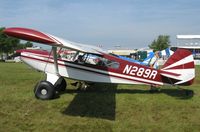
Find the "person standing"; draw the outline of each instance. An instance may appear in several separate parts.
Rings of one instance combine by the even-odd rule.
[[[149,62],[149,65],[151,68],[158,69],[158,61],[161,56],[160,52],[158,51],[157,50],[154,54],[154,55]],[[150,92],[160,91],[158,90],[160,90],[157,85],[153,85],[153,83],[150,87]]]
[[[150,67],[156,69],[158,69],[158,61],[160,57],[161,56],[159,51],[157,51],[153,54],[155,55],[150,59],[149,64]]]

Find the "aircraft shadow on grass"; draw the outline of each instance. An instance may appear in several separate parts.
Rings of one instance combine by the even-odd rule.
[[[185,90],[179,89],[162,89],[156,93],[152,93],[147,90],[121,89],[117,89],[117,85],[113,84],[98,84],[85,91],[78,91],[74,89],[68,90],[65,92],[69,94],[72,93],[77,93],[77,94],[69,105],[62,111],[61,112],[65,115],[77,116],[86,117],[98,118],[110,120],[115,120],[116,99],[116,97],[115,99],[116,94],[121,94],[125,93],[134,94],[159,94],[163,93],[173,97],[176,97],[178,99],[189,99],[193,97],[193,92],[191,89],[188,94],[187,92],[186,94]]]
[[[111,120],[115,120],[115,115],[116,101],[115,97],[117,88],[117,85],[113,84],[98,84],[97,86],[95,85],[87,90],[88,91],[67,90],[67,93],[77,93],[77,94],[72,101],[64,111],[62,111],[63,114],[75,116],[88,117],[99,118]]]

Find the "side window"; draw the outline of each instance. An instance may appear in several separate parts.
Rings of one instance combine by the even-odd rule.
[[[119,68],[119,63],[115,61],[106,59],[106,58],[101,57],[103,56],[92,54],[85,54],[83,57],[84,60],[86,64],[88,64],[100,66],[105,67],[112,68],[116,69]]]
[[[84,61],[84,54],[81,52],[77,52],[75,56],[73,58],[74,62],[81,64],[82,64],[86,63]]]
[[[99,65],[99,62],[103,59],[99,56],[94,54],[86,54],[83,56],[83,60],[84,60],[86,64]]]
[[[58,53],[58,57],[62,59],[63,60],[69,61],[73,61],[74,56],[75,56],[77,51],[73,51],[66,48],[61,48],[56,52]]]

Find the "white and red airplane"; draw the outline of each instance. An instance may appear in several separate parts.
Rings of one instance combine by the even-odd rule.
[[[105,51],[97,47],[68,41],[62,39],[46,33],[40,32],[32,29],[13,27],[15,28],[7,28],[3,31],[6,35],[29,41],[37,42],[52,46],[52,50],[51,52],[36,50],[21,50],[21,60],[30,66],[40,71],[45,72],[47,76],[46,80],[38,82],[34,90],[35,96],[40,99],[52,99],[57,91],[65,90],[66,86],[66,83],[63,77],[75,79],[80,81],[89,83],[94,82],[106,83],[125,84],[135,84],[158,85],[180,85],[184,86],[192,84],[195,77],[195,72],[193,56],[190,51],[183,49],[178,49],[167,61],[162,67],[161,69],[155,69],[119,58],[119,57],[109,54]],[[86,87],[86,83],[80,83],[80,87]],[[69,49],[74,52],[68,53]]]

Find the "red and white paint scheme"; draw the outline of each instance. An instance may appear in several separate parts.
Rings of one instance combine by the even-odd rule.
[[[178,49],[167,61],[160,69],[155,69],[142,65],[124,60],[117,57],[109,54],[105,51],[98,47],[67,41],[49,34],[43,33],[32,29],[22,28],[5,28],[4,33],[10,36],[25,40],[42,43],[48,45],[52,46],[52,52],[33,50],[21,50],[21,60],[32,67],[47,74],[47,79],[38,83],[35,88],[35,96],[40,99],[48,99],[52,98],[56,91],[65,89],[66,85],[65,81],[62,77],[72,78],[78,80],[85,82],[99,82],[104,83],[127,84],[136,84],[159,85],[191,85],[195,77],[195,72],[193,56],[190,51],[182,49]],[[68,50],[72,51],[69,57]],[[81,61],[76,61],[80,58],[81,56]]]

